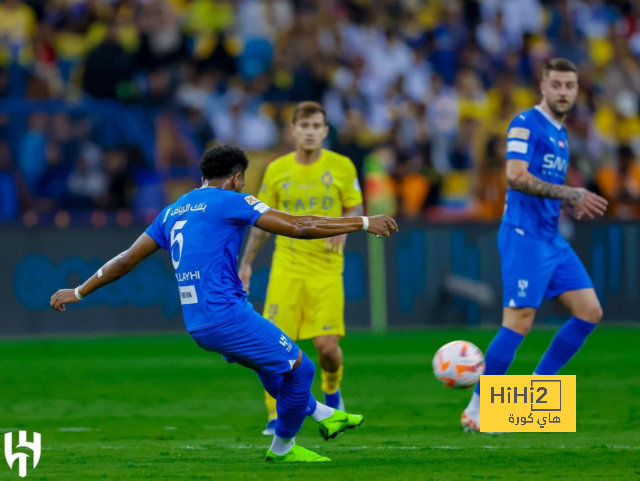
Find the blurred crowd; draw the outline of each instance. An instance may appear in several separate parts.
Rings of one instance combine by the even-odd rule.
[[[326,146],[350,157],[356,164],[370,208],[410,218],[424,217],[437,220],[496,220],[502,215],[506,182],[504,173],[505,133],[511,118],[538,102],[542,63],[554,56],[568,57],[580,67],[580,96],[567,124],[572,155],[568,183],[593,189],[612,201],[609,215],[620,218],[640,217],[640,64],[640,2],[629,0],[17,0],[0,0],[0,220],[15,220],[34,213],[104,210],[146,215],[197,183],[197,160],[203,149],[215,142],[233,142],[250,152],[257,182],[267,162],[293,148],[286,128],[296,101],[315,100],[324,103],[331,130]],[[72,106],[90,101],[94,103],[77,113]]]

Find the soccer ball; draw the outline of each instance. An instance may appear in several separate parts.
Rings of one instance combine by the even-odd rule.
[[[436,378],[446,386],[451,388],[460,389],[465,389],[473,386],[480,380],[480,376],[484,373],[485,366],[483,354],[479,348],[473,344],[467,341],[458,340],[449,343],[441,347],[436,353],[433,359],[433,368]]]

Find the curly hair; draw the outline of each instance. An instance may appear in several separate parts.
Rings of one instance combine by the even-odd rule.
[[[236,146],[226,144],[224,145],[216,146],[206,151],[203,155],[200,162],[200,167],[204,180],[227,178],[239,172],[244,173],[248,167],[249,161],[244,151]]]

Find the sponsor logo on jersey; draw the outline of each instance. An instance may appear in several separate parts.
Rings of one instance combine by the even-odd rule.
[[[530,130],[525,128],[519,127],[514,127],[510,129],[509,130],[507,136],[508,139],[514,138],[517,139],[528,140],[530,136]]]
[[[260,202],[258,199],[253,196],[247,196],[244,198],[247,203],[251,206]]]
[[[198,298],[194,284],[189,286],[179,286],[180,301],[182,305],[197,304],[198,302]]]
[[[552,153],[547,153],[543,158],[543,169],[550,170],[555,170],[559,172],[566,173],[567,168],[568,164],[567,160],[563,159],[563,158]]]
[[[512,140],[507,142],[507,152],[514,152],[518,153],[525,154],[528,152],[528,143],[523,141],[517,140]]]
[[[263,214],[267,211],[270,210],[270,207],[265,204],[261,202],[260,202],[254,206],[253,209],[257,211],[262,214]]]

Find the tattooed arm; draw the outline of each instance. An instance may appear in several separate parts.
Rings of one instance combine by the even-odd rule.
[[[605,213],[608,204],[605,199],[585,189],[553,184],[543,181],[531,174],[528,170],[528,162],[517,160],[509,160],[507,163],[507,173],[508,185],[511,190],[519,191],[532,196],[545,198],[558,199],[562,200],[562,206],[576,218],[579,219],[586,215],[592,219],[596,217],[601,216]]]

